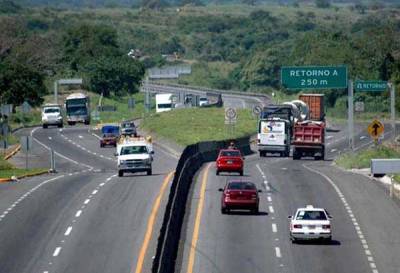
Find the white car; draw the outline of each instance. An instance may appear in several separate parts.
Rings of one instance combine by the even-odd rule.
[[[297,240],[301,240],[322,239],[328,241],[330,241],[332,237],[331,223],[330,221],[332,218],[327,211],[323,208],[315,208],[311,205],[308,205],[304,208],[298,208],[294,216],[289,216],[290,222],[290,237],[293,243]]]
[[[200,97],[199,100],[199,105],[200,107],[205,106],[209,104],[208,98],[206,97]]]

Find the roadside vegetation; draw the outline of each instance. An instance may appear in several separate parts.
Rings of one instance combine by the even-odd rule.
[[[336,159],[336,163],[340,166],[346,169],[357,169],[370,168],[371,164],[370,165],[371,159],[388,158],[386,159],[393,158],[400,158],[400,148],[393,145],[384,144],[376,147],[369,148],[355,153],[347,153],[342,155]],[[395,175],[395,180],[400,183],[400,175]]]
[[[229,128],[224,123],[224,109],[220,108],[189,108],[187,109],[176,109],[176,110],[159,114],[154,114],[146,118],[141,125],[144,129],[150,133],[154,133],[158,136],[172,140],[181,145],[184,146],[198,142],[203,141],[230,139],[251,135],[256,132],[257,119],[253,118],[249,110],[238,110],[238,121],[233,130],[229,132]]]
[[[19,176],[31,175],[39,173],[40,173],[47,170],[45,169],[36,168],[32,169],[20,169],[16,168],[11,164],[8,161],[4,160],[3,155],[1,155],[0,158],[0,179],[5,179],[13,177],[11,176],[21,177]]]

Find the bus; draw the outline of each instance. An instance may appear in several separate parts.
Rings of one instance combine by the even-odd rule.
[[[82,93],[74,93],[69,95],[66,99],[65,104],[67,119],[67,121],[69,125],[73,125],[78,122],[81,122],[87,125],[90,124],[90,100],[88,96]]]

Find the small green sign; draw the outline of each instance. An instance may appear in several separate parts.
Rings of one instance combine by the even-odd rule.
[[[290,89],[343,89],[347,88],[348,81],[347,74],[347,66],[305,66],[301,67],[281,67],[281,83],[285,88]]]
[[[376,92],[382,92],[386,90],[387,90],[388,84],[386,81],[366,81],[356,80],[354,86],[355,91],[364,91],[369,92],[367,91]]]

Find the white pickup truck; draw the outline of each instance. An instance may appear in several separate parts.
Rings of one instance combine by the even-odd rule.
[[[141,138],[137,139],[127,139],[123,141],[117,145],[117,150],[116,154],[118,163],[117,162],[118,170],[118,176],[122,177],[125,172],[135,173],[136,172],[147,172],[147,175],[152,175],[152,165],[154,150],[153,152],[152,144],[145,140]]]
[[[54,125],[59,127],[59,128],[63,127],[63,119],[61,111],[61,106],[56,104],[47,104],[43,106],[42,111],[42,124],[43,128],[46,128],[50,125]]]

